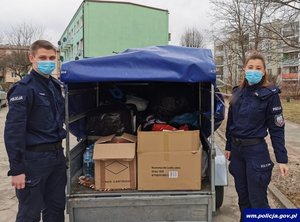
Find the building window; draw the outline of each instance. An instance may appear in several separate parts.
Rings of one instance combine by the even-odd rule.
[[[216,51],[223,51],[223,45],[220,45],[216,47]]]
[[[78,20],[77,23],[77,32],[80,28],[80,20]]]
[[[223,75],[223,67],[217,67],[216,71],[218,75]]]
[[[268,75],[272,75],[272,69],[268,69],[267,71]]]
[[[272,36],[272,32],[270,31],[268,31],[267,34],[268,37],[271,37]]]
[[[281,48],[282,44],[281,41],[278,41],[277,44],[277,48]]]
[[[267,61],[269,64],[272,60],[272,57],[271,56],[267,56]]]
[[[277,73],[278,75],[281,74],[281,68],[277,68]]]
[[[83,25],[83,16],[80,17],[80,23],[79,21],[80,27],[80,29]]]
[[[290,67],[289,71],[291,72],[289,73],[298,73],[298,66],[292,66],[294,67]]]
[[[11,72],[11,76],[12,78],[16,78],[17,77],[16,72],[12,71],[14,72]]]
[[[79,40],[76,44],[76,55],[81,56],[79,55],[80,53],[80,43]]]
[[[83,56],[83,39],[81,39],[79,45],[80,56],[84,57]]]

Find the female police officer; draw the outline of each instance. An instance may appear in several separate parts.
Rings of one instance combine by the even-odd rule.
[[[247,58],[244,68],[245,73],[245,77],[240,86],[233,89],[233,93],[229,108],[226,135],[227,139],[225,155],[230,160],[229,171],[234,178],[236,190],[238,194],[238,201],[241,212],[246,208],[269,208],[267,197],[267,188],[271,179],[272,169],[274,165],[270,158],[268,148],[264,139],[267,135],[267,129],[270,135],[276,159],[279,164],[279,168],[282,176],[286,176],[288,172],[287,162],[288,162],[287,152],[284,142],[284,120],[279,96],[280,90],[267,82],[267,78],[265,61],[262,55],[254,53]]]
[[[63,128],[64,114],[64,102],[61,89],[60,82],[50,75],[55,70],[56,51],[55,47],[49,42],[44,40],[38,40],[31,45],[29,58],[32,65],[32,72],[13,86],[8,94],[9,105],[9,109],[6,120],[4,137],[10,165],[10,169],[7,175],[12,176],[12,184],[16,189],[16,193],[19,203],[18,213],[16,221],[29,222],[33,222],[40,221],[40,214],[42,213],[44,222],[63,222],[64,220],[66,174],[66,164],[61,141],[65,138],[66,133]]]

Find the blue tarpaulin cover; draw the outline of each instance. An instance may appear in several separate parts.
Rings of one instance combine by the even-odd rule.
[[[116,55],[78,60],[64,63],[61,69],[61,80],[66,83],[100,82],[180,82],[185,83],[208,82],[215,82],[216,78],[216,70],[212,55],[211,50],[207,49],[190,48],[177,46],[171,46],[157,46],[134,49],[129,49]]]

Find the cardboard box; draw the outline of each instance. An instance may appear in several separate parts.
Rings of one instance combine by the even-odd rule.
[[[137,143],[138,143],[137,151],[138,161],[138,190],[201,190],[201,160],[200,135],[198,130],[194,131],[148,132],[139,130]]]
[[[136,137],[132,135],[128,134],[124,134],[118,138],[114,135],[104,137],[100,137],[95,143],[94,149],[93,158],[95,162],[95,185],[96,189],[136,189]]]

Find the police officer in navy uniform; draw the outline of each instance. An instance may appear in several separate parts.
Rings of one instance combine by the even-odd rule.
[[[230,160],[229,171],[234,178],[235,186],[238,196],[238,201],[241,212],[241,222],[243,215],[243,209],[248,208],[270,208],[268,203],[267,194],[267,188],[270,181],[274,164],[271,160],[265,138],[269,132],[277,163],[282,176],[286,176],[288,172],[287,161],[288,163],[287,151],[285,147],[284,132],[284,120],[282,112],[282,108],[279,96],[280,90],[267,82],[267,78],[265,61],[262,55],[256,52],[252,54],[247,58],[244,69],[245,73],[245,77],[240,86],[234,89],[228,113],[228,119],[226,131],[226,135],[227,141],[225,154],[226,158]]]
[[[8,175],[12,177],[12,184],[16,189],[16,195],[19,202],[19,206],[16,221],[29,222],[40,221],[41,213],[44,222],[59,222],[64,221],[65,198],[66,174],[66,162],[62,146],[62,140],[66,137],[66,132],[63,128],[64,114],[64,101],[60,82],[51,76],[56,64],[56,49],[50,42],[43,40],[38,40],[31,45],[29,58],[32,65],[32,71],[26,76],[12,87],[8,93],[9,110],[6,119],[4,136],[6,149],[9,157],[10,168]]]

